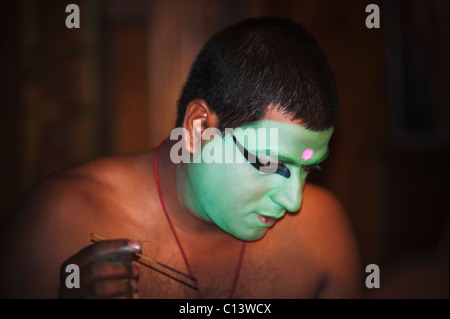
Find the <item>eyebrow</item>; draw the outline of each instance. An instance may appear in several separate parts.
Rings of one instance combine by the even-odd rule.
[[[262,172],[264,171],[260,170],[266,165],[262,164],[257,156],[249,152],[244,146],[239,143],[234,135],[233,136],[233,140],[239,150],[243,155],[248,162],[256,169]],[[277,169],[276,173],[287,178],[291,176],[290,170],[285,167],[281,171]]]
[[[261,166],[261,164],[260,160],[257,155],[256,155],[249,151],[238,141],[237,140],[235,136],[233,134],[233,139],[235,143],[243,154],[247,161],[249,161],[252,165],[256,164],[256,166]],[[293,158],[282,154],[278,154],[277,157],[277,161],[297,166],[301,166],[304,164],[302,164]],[[321,163],[327,159],[329,155],[329,150],[327,150],[326,154],[321,158],[320,159],[309,164],[307,166],[317,165]],[[267,151],[272,151],[269,149],[262,149],[264,150],[260,150],[267,154]]]
[[[257,169],[259,169],[262,165],[258,157],[254,154],[250,152],[238,141],[234,135],[233,136],[233,140],[236,145],[241,153],[242,153],[245,159],[253,166]]]

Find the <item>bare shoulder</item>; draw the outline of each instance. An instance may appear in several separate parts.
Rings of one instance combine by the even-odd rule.
[[[148,154],[136,154],[136,155],[100,158],[71,168],[62,170],[40,181],[27,192],[19,204],[12,218],[13,221],[16,216],[25,216],[30,219],[50,218],[47,222],[56,218],[62,219],[67,218],[77,220],[83,216],[89,218],[101,218],[106,205],[114,203],[114,198],[122,196],[124,192],[131,189],[142,180],[143,174],[150,174],[151,170],[142,166]]]
[[[101,232],[107,228],[109,219],[121,221],[122,215],[120,203],[123,193],[136,186],[136,176],[143,174],[140,162],[145,161],[146,154],[129,156],[105,158],[92,161],[85,164],[61,171],[40,181],[26,193],[14,212],[8,217],[0,229],[0,252],[2,256],[0,263],[0,280],[3,284],[0,293],[0,297],[58,298],[59,276],[59,266],[74,253],[91,243],[89,233],[95,231]]]
[[[309,184],[305,188],[303,194],[303,202],[302,207],[295,221],[291,227],[296,227],[300,242],[305,245],[307,250],[312,252],[318,265],[321,268],[324,275],[323,286],[318,296],[324,298],[335,298],[358,297],[361,282],[359,274],[360,270],[359,252],[352,228],[344,208],[336,196],[329,191],[321,187]]]

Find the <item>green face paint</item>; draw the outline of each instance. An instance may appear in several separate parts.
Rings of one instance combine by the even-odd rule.
[[[328,154],[328,144],[334,129],[317,132],[311,131],[302,126],[278,121],[264,120],[232,131],[233,134],[218,135],[202,145],[202,157],[204,151],[213,149],[222,151],[222,163],[213,162],[187,163],[177,166],[177,182],[180,199],[185,207],[199,217],[216,225],[224,231],[240,239],[247,240],[256,240],[262,237],[270,226],[271,226],[288,211],[295,212],[300,208],[302,199],[302,190],[310,169],[325,159]],[[275,173],[263,173],[247,160],[242,147],[239,151],[239,144],[262,163],[276,164],[278,168]],[[245,134],[251,131],[262,132],[264,128],[267,134]]]

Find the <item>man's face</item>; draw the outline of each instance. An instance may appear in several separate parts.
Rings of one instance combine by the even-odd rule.
[[[185,173],[179,176],[178,181],[180,198],[187,208],[197,216],[216,225],[224,231],[242,240],[257,240],[287,212],[295,212],[299,210],[302,202],[302,192],[308,173],[328,156],[328,144],[334,129],[315,132],[288,120],[265,119],[257,123],[233,130],[232,134],[217,136],[202,146],[202,152],[221,149],[222,155],[222,163],[193,163],[185,165]],[[277,169],[267,173],[263,173],[268,161],[277,163]],[[252,155],[256,155],[257,163],[250,163]],[[257,134],[247,134],[253,130]]]

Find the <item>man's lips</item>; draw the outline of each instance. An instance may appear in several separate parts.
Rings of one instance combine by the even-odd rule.
[[[265,224],[270,225],[272,225],[276,223],[278,219],[271,217],[266,216],[258,214],[257,213],[258,218]]]

